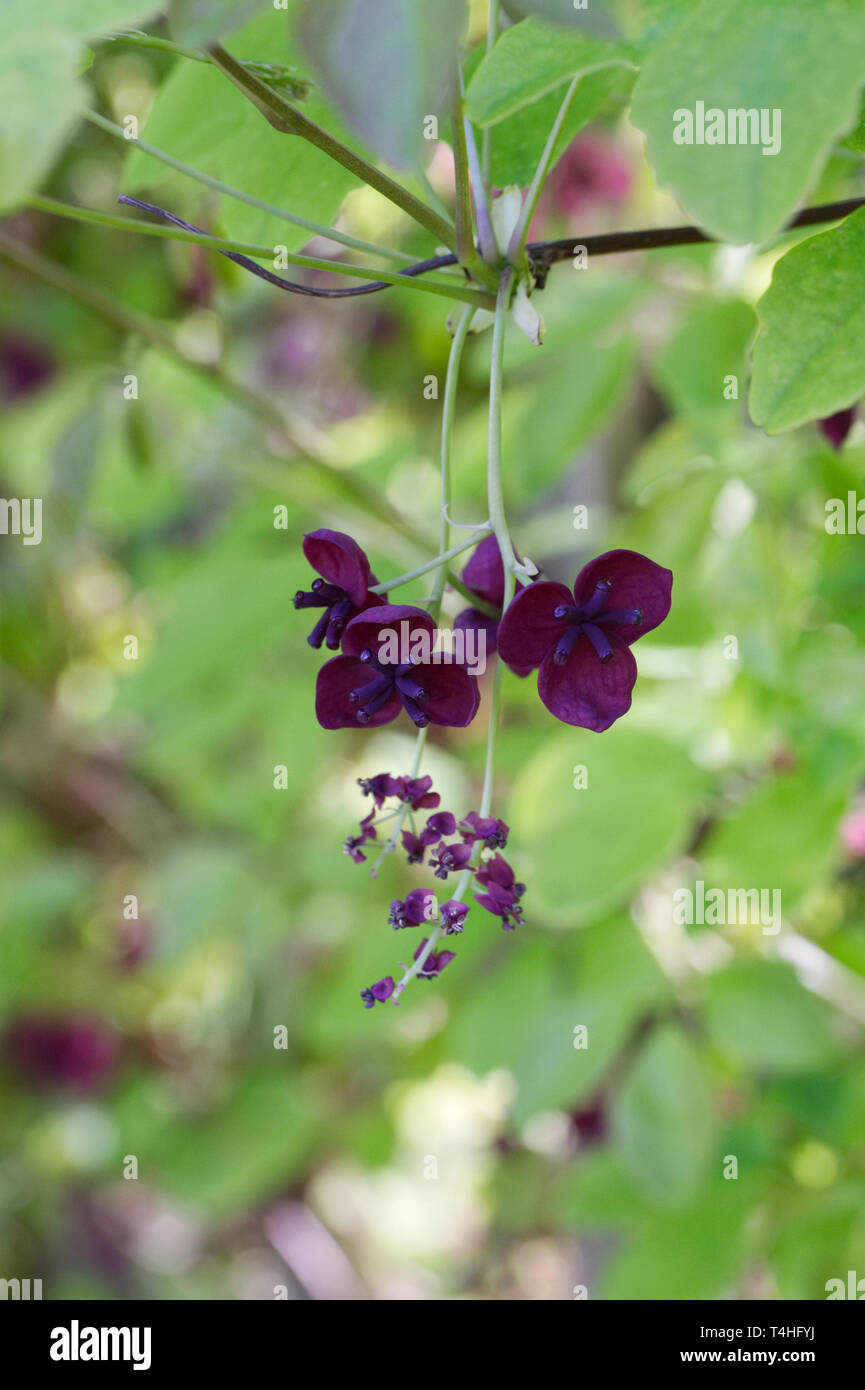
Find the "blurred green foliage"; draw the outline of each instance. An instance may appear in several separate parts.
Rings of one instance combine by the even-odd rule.
[[[568,1298],[583,1283],[592,1298],[823,1298],[826,1280],[865,1268],[865,852],[840,834],[865,778],[863,541],[825,531],[825,501],[859,487],[865,465],[862,426],[836,455],[812,427],[768,438],[746,418],[748,351],[776,249],[737,259],[708,245],[554,269],[541,299],[549,332],[540,352],[516,333],[506,341],[505,478],[516,545],[550,576],[570,583],[584,560],[616,545],[638,549],[675,571],[672,615],[636,652],[640,673],[631,714],[602,737],[556,724],[539,703],[533,679],[505,678],[494,807],[513,826],[509,854],[526,885],[526,926],[508,935],[476,907],[443,979],[413,984],[399,1008],[364,1012],[357,995],[408,949],[386,926],[387,903],[421,881],[394,855],[374,881],[340,847],[366,809],[356,778],[409,767],[413,742],[409,728],[327,735],[313,720],[314,653],[290,598],[309,579],[299,536],[320,524],[350,531],[383,579],[429,557],[436,533],[438,404],[423,397],[424,377],[444,378],[448,341],[442,305],[402,290],[343,304],[286,299],[198,249],[56,222],[24,210],[6,225],[11,235],[169,327],[191,359],[223,359],[233,374],[309,428],[330,468],[291,453],[264,416],[201,372],[123,332],[59,290],[3,263],[0,319],[5,415],[0,447],[2,494],[44,498],[43,544],[0,536],[2,691],[0,707],[0,1024],[73,1015],[97,1021],[115,1051],[109,1077],[87,1090],[38,1084],[7,1050],[0,1074],[0,1276],[44,1277],[47,1297],[270,1298],[284,1284],[292,1297]],[[280,139],[212,69],[109,43],[98,47],[87,81],[109,115],[136,108],[153,143],[306,216],[334,217],[350,182],[320,156]],[[146,190],[221,233],[286,242],[286,228],[203,193],[83,124],[53,149],[52,195],[110,209],[121,186]],[[587,201],[581,226],[644,225],[670,213],[650,179],[609,69],[593,81],[583,118],[630,159],[633,185],[625,209]],[[478,334],[467,349],[455,437],[455,519],[484,519],[488,339]],[[674,923],[673,894],[696,885],[781,890],[783,927]],[[466,731],[436,732],[424,762],[448,806],[476,806],[486,738],[482,718]],[[425,239],[363,191],[345,200],[344,227],[426,255]],[[524,178],[541,138],[520,112],[494,129],[504,177]],[[269,13],[231,40],[250,59],[292,62],[279,22]],[[862,189],[855,158],[824,175],[826,197]],[[575,231],[560,207],[540,205],[550,236]],[[21,354],[36,354],[45,369],[21,385]],[[362,482],[381,505],[362,508],[345,488]],[[339,130],[339,120],[316,91],[315,118]],[[424,579],[404,590],[407,603],[427,595]]]

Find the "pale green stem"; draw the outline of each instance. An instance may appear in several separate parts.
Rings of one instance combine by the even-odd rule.
[[[229,251],[255,258],[274,261],[274,249],[188,231],[177,228],[77,207],[37,195],[31,195],[26,200],[28,205],[38,210],[76,220],[124,231],[131,231],[159,238],[193,243],[217,251]],[[406,277],[398,272],[280,251],[281,256],[288,264],[305,268],[323,270],[360,279],[410,287],[420,291],[463,301],[476,307],[483,307],[489,297],[470,290],[454,279],[431,275],[421,278]]]
[[[402,186],[305,116],[279,94],[247,70],[218,44],[208,45],[208,51],[215,64],[256,107],[274,128],[284,133],[304,138],[398,206],[451,250],[456,251],[456,238],[453,226]]]
[[[340,244],[388,259],[410,263],[418,258],[413,255],[377,245],[287,211],[235,188],[183,162],[141,138],[130,139],[119,125],[97,112],[86,110],[82,114],[86,120],[129,145],[133,144],[145,154],[215,192],[251,206],[269,215]],[[211,61],[202,55],[204,61]]]
[[[406,817],[409,812],[409,804],[404,801],[396,815],[396,821],[393,831],[370,869],[371,876],[375,878],[380,864],[395,848]],[[409,779],[414,779],[418,773],[429,726],[423,727],[418,731],[412,765],[409,775]]]
[[[479,528],[468,538],[450,548],[431,560],[397,577],[370,587],[370,591],[376,593],[387,593],[433,570],[439,570],[442,576],[440,587],[444,588],[444,573],[443,566],[450,560],[471,548],[492,531],[490,525]]]
[[[491,357],[488,453],[488,489],[490,516],[497,523],[496,530],[505,571],[503,612],[514,595],[513,551],[508,537],[502,502],[501,477],[501,409],[503,366],[503,336],[511,274],[510,268],[502,274],[497,303]],[[492,800],[496,735],[499,716],[503,664],[499,658],[496,665],[490,705],[485,767],[479,812],[480,817],[489,816]],[[423,952],[406,970],[391,996],[392,1002],[396,1005],[408,984],[417,977],[442,936],[442,926],[441,922],[432,928]],[[472,857],[472,864],[461,872],[452,900],[462,901],[481,856],[482,847],[479,843]]]
[[[440,543],[443,554],[450,558],[450,554],[447,550],[450,533],[448,514],[450,503],[451,465],[456,398],[460,370],[464,348],[473,314],[466,307],[459,314],[449,356],[443,400],[440,442]],[[443,597],[445,581],[445,569],[440,567],[433,592],[431,611],[437,619]],[[477,540],[482,537],[476,532]]]
[[[481,170],[483,186],[487,191],[490,187],[491,173],[492,145],[492,126],[487,126],[482,133]],[[498,36],[499,14],[499,0],[489,0],[489,6],[486,45],[486,54],[490,55]]]
[[[562,128],[583,75],[578,73],[571,81],[554,122],[522,206],[517,224],[512,234],[508,248],[508,256],[511,262],[517,264],[524,253],[524,247],[540,193],[554,156]]]

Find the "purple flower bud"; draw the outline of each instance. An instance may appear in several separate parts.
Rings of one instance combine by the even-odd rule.
[[[437,953],[430,953],[418,975],[418,979],[429,979],[437,977],[445,967],[454,957],[454,953],[450,951],[444,951]],[[413,960],[418,960],[427,944],[428,938],[425,938],[414,953]]]
[[[360,847],[369,841],[377,839],[377,832],[372,823],[375,816],[375,808],[365,818],[360,821],[360,834],[356,836],[350,836],[344,841],[343,852],[351,858],[356,863],[364,862],[366,857]]]
[[[440,812],[429,817],[419,839],[424,846],[436,843],[444,837],[453,834],[456,828],[455,816],[449,812]]]

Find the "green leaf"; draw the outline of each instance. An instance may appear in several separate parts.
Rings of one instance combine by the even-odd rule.
[[[588,73],[612,65],[634,66],[625,51],[601,40],[580,34],[553,29],[535,19],[528,19],[505,32],[477,69],[466,94],[466,109],[471,120],[482,127],[494,124],[558,88],[578,73]]]
[[[828,1007],[800,984],[792,967],[784,963],[755,960],[739,960],[705,980],[704,1016],[710,1035],[717,1046],[751,1067],[787,1073],[813,1071],[827,1064],[834,1052]]]
[[[492,183],[501,187],[513,184],[526,185],[532,179],[561,103],[562,93],[554,90],[497,125],[492,146]],[[575,136],[614,96],[623,99],[627,96],[635,74],[629,69],[617,65],[599,69],[585,75],[576,92],[554,152],[552,167],[565,151]]]
[[[169,26],[173,37],[186,44],[200,46],[245,23],[261,10],[272,8],[271,0],[169,0]]]
[[[256,108],[214,68],[196,63],[181,63],[172,71],[161,88],[142,135],[154,145],[251,195],[330,225],[348,189],[356,184],[350,173],[303,140],[273,131]],[[285,245],[292,252],[308,242],[310,234],[245,204],[223,199],[220,226],[230,238],[265,244]],[[254,21],[236,37],[236,50],[254,59],[293,60],[294,54],[286,49],[286,14],[273,12]],[[198,197],[197,187],[133,147],[125,172],[123,189],[132,192],[159,184],[173,201],[187,198],[191,188]],[[333,131],[335,121],[329,105],[314,91],[304,105],[304,114]]]
[[[698,811],[703,779],[683,749],[664,738],[621,722],[600,736],[577,729],[554,735],[530,758],[514,785],[508,819],[528,863],[519,876],[532,883],[532,903],[550,919],[568,924],[626,900],[639,883],[682,846]],[[575,768],[586,768],[587,787],[575,789]],[[639,643],[634,649],[639,664]]]
[[[746,345],[755,327],[754,311],[739,299],[701,301],[687,315],[656,360],[655,375],[674,410],[680,415],[697,415],[729,407],[724,397],[725,378],[733,374],[742,381]]]
[[[36,7],[24,0],[12,0],[0,13],[0,213],[18,205],[43,180],[82,108],[86,89],[79,76],[84,40],[105,30],[140,18],[143,0],[82,0],[73,7],[60,0],[50,0]]]
[[[623,7],[620,0],[586,0],[580,8],[573,0],[505,0],[503,7],[508,15],[517,20],[536,15],[552,24],[578,28],[583,32],[608,37],[616,35],[619,29],[619,13]]]
[[[428,4],[421,0],[306,0],[299,14],[298,36],[302,47],[328,95],[350,125],[382,157],[399,168],[415,166],[423,147],[423,118],[432,114],[443,120],[448,112],[447,92],[453,78],[465,14],[464,0],[438,0],[433,23]]]
[[[720,239],[735,243],[761,242],[779,230],[817,179],[826,152],[857,118],[859,89],[865,73],[865,28],[860,7],[851,0],[827,0],[819,5],[791,5],[788,0],[705,0],[647,58],[635,90],[631,119],[648,137],[648,155],[660,183],[674,192],[689,216]],[[767,135],[771,138],[772,112],[780,112],[780,150],[765,156],[762,143],[697,144],[697,102],[705,109],[768,111]],[[693,114],[695,143],[675,143],[674,134],[684,110]]]
[[[670,1025],[655,1032],[642,1051],[618,1094],[613,1111],[614,1131],[623,1162],[637,1184],[649,1198],[663,1205],[681,1206],[692,1200],[703,1180],[713,1148],[716,1126],[709,1085],[697,1053],[678,1027]]]
[[[860,209],[834,228],[799,243],[776,263],[771,285],[758,304],[759,331],[754,345],[753,370],[749,405],[752,419],[772,435],[851,405],[865,393],[865,305],[861,293],[863,257],[865,250],[865,209]]]

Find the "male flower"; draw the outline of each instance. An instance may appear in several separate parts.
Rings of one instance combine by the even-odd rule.
[[[360,612],[372,606],[385,605],[386,598],[371,592],[369,586],[377,583],[365,553],[351,537],[343,533],[326,529],[321,529],[304,536],[302,545],[305,557],[320,577],[313,581],[310,592],[299,590],[294,597],[294,609],[314,607],[325,610],[307,639],[312,648],[320,648],[323,641],[330,650],[338,650],[342,633],[347,623]]]
[[[395,983],[392,977],[385,977],[370,987],[361,991],[361,998],[366,1009],[373,1008],[376,1002],[384,1002],[391,997],[395,988]]]
[[[524,921],[519,903],[525,891],[525,885],[517,882],[512,868],[501,855],[496,854],[492,859],[478,866],[475,877],[478,885],[485,889],[484,894],[475,894],[475,901],[492,914],[501,917],[503,930],[513,930],[516,925],[522,925]]]
[[[638,668],[629,647],[638,638],[658,626],[669,613],[673,573],[634,551],[618,549],[599,556],[580,571],[572,593],[561,583],[539,581],[523,589],[513,600],[499,625],[498,652],[508,664],[539,668],[538,689],[543,704],[559,720],[598,732],[604,731],[629,709]]]
[[[382,660],[379,653],[387,653],[393,632],[401,630],[400,623],[407,624],[407,647],[410,652],[418,646],[432,652],[435,628],[431,616],[423,610],[409,606],[385,605],[360,613],[347,624],[342,635],[342,655],[329,660],[319,671],[316,688],[316,715],[322,727],[330,729],[362,726],[374,728],[393,721],[403,709],[418,728],[431,723],[444,726],[467,726],[474,717],[480,700],[477,682],[460,664],[419,660],[402,662]]]
[[[437,977],[445,967],[454,957],[454,953],[450,951],[442,951],[438,953],[430,953],[418,975],[418,979],[429,979]],[[420,943],[413,956],[414,961],[418,959],[427,945],[428,937]]]
[[[416,889],[409,892],[404,901],[396,900],[391,903],[388,921],[395,929],[400,929],[423,924],[433,919],[436,915],[437,908],[435,896],[432,890]]]

